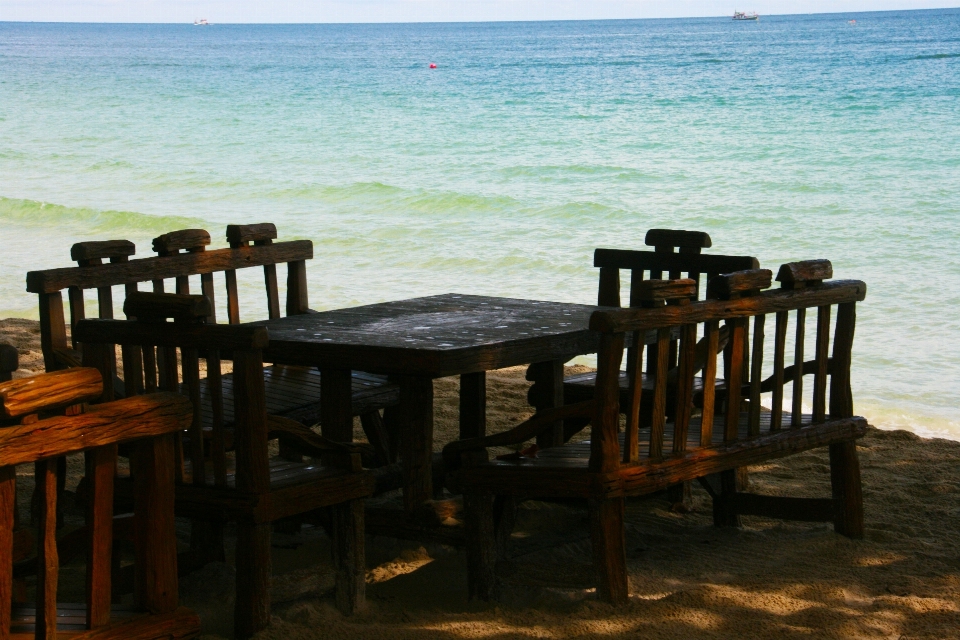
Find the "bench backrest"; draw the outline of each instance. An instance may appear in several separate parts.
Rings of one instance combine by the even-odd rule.
[[[82,403],[109,400],[112,391],[95,368],[78,368],[0,383],[0,573],[0,638],[10,637],[14,527],[16,503],[16,465],[34,463],[39,509],[37,567],[36,638],[56,637],[58,563],[56,534],[57,490],[57,457],[85,450],[90,493],[87,524],[90,537],[87,567],[87,628],[94,629],[109,624],[111,608],[111,572],[113,524],[113,479],[118,443],[134,442],[130,465],[135,479],[135,603],[154,613],[170,613],[178,607],[175,526],[173,510],[173,434],[189,425],[191,410],[188,400],[169,393],[102,403],[85,410]],[[62,414],[39,419],[52,411]]]
[[[653,459],[687,450],[688,432],[695,403],[701,407],[700,448],[715,442],[713,431],[714,417],[722,418],[723,442],[853,416],[850,369],[856,302],[865,298],[866,285],[859,281],[824,281],[833,275],[828,260],[785,264],[778,273],[779,289],[760,292],[771,283],[771,271],[753,270],[713,277],[708,285],[708,300],[694,301],[695,285],[691,279],[646,283],[638,289],[638,299],[650,307],[594,312],[590,327],[603,333],[598,362],[596,397],[599,407],[592,431],[591,467],[598,471],[616,469],[620,463],[618,442],[619,374],[626,334],[644,335],[651,330],[657,332],[656,344],[649,347],[659,355],[645,373],[655,381],[647,456]],[[629,384],[630,405],[626,407],[627,425],[623,463],[640,459],[640,418],[641,375],[632,375]],[[715,387],[720,321],[728,326],[730,347],[723,354],[728,359],[726,384],[718,391]],[[817,308],[814,360],[805,361],[805,329],[807,309]],[[674,328],[679,328],[679,364],[673,380],[664,359]],[[765,321],[768,314],[775,314],[774,354],[772,363],[764,367]],[[813,375],[812,414],[803,417],[804,375]],[[790,314],[794,317],[794,364],[787,366],[786,341]],[[639,340],[627,369],[641,373],[643,340]],[[788,419],[783,412],[783,386],[792,384],[792,409]],[[667,386],[675,383],[675,407],[666,407]],[[770,393],[770,413],[761,412],[762,395]],[[703,323],[705,339],[698,350],[697,327]],[[752,354],[745,348],[753,319]],[[673,433],[665,434],[669,411],[673,417]],[[665,435],[672,435],[671,452],[665,448]],[[695,385],[702,369],[702,393]],[[831,358],[831,324],[833,331]]]
[[[123,286],[126,295],[137,292],[139,283],[151,282],[154,291],[164,291],[164,280],[174,279],[177,293],[189,293],[189,277],[199,275],[203,294],[215,302],[214,273],[224,272],[229,323],[234,324],[241,322],[236,270],[262,266],[265,276],[268,317],[274,318],[280,315],[276,264],[287,263],[286,311],[288,315],[308,312],[306,261],[313,258],[313,244],[308,240],[276,242],[277,233],[274,224],[265,223],[253,225],[231,225],[226,228],[230,248],[208,250],[210,235],[202,229],[181,230],[159,236],[152,241],[158,256],[129,260],[135,248],[127,241],[86,242],[75,245],[70,253],[79,266],[29,272],[27,276],[27,291],[38,294],[41,329],[41,343],[47,371],[78,365],[77,356],[68,349],[62,293],[65,288],[69,293],[70,325],[74,330],[78,322],[84,319],[84,290],[98,290],[100,319],[113,319],[112,287]],[[131,349],[123,351],[124,370],[139,370],[141,356]],[[143,391],[143,386],[125,379],[125,396]],[[215,307],[211,307],[210,322],[216,322]],[[148,359],[152,356],[144,351],[142,358]]]

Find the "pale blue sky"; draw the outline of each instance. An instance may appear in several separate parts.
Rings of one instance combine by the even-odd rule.
[[[0,21],[162,22],[189,22],[204,16],[212,23],[245,22],[386,22],[593,19],[707,16],[730,15],[735,9],[759,12],[763,14],[782,14],[934,8],[957,6],[957,0],[679,0],[671,2],[644,0],[277,0],[270,2],[259,0],[0,0]]]

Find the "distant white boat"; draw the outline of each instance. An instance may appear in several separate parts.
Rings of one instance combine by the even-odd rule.
[[[737,11],[735,11],[732,20],[749,20],[754,21],[759,20],[759,16],[756,12],[748,13]]]
[[[209,26],[207,19],[203,18],[194,21],[194,26]]]

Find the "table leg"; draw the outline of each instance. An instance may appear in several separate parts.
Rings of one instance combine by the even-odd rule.
[[[433,406],[433,381],[430,377],[410,376],[399,376],[400,394],[400,454],[403,471],[404,508],[411,513],[420,505],[433,497],[432,484],[432,459],[434,415]]]
[[[542,362],[534,363],[529,366],[526,378],[534,383],[528,394],[528,402],[538,411],[563,406],[563,359]],[[544,448],[562,445],[564,441],[563,420],[556,422],[553,427],[542,432],[537,438],[537,447]]]
[[[338,442],[352,442],[353,438],[352,395],[352,376],[350,370],[336,369],[322,369],[321,374],[321,405],[320,409],[321,427],[321,433],[325,437]]]
[[[486,418],[485,414],[486,406],[486,373],[481,371],[476,373],[462,374],[460,378],[460,392],[459,417],[460,439],[481,437],[485,435]]]

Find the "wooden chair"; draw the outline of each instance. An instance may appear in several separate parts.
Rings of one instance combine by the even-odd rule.
[[[131,259],[136,248],[130,241],[118,240],[77,243],[70,253],[79,266],[27,273],[27,290],[39,295],[42,350],[47,372],[81,364],[75,332],[69,345],[61,291],[68,290],[71,328],[85,318],[84,290],[97,289],[100,319],[113,319],[114,311],[113,287],[123,286],[124,296],[136,292],[140,282],[150,282],[154,292],[164,292],[166,280],[173,279],[176,293],[190,293],[190,279],[199,277],[200,291],[215,302],[215,273],[223,272],[229,324],[241,322],[237,270],[261,267],[264,273],[268,317],[280,317],[277,264],[287,264],[286,313],[291,314],[309,313],[306,278],[306,260],[313,258],[312,242],[306,240],[275,242],[277,230],[271,223],[252,225],[231,225],[226,229],[230,248],[208,250],[211,235],[203,229],[180,230],[161,235],[152,241],[158,257]],[[270,366],[265,371],[267,399],[271,411],[309,425],[319,421],[320,373],[313,368]],[[396,459],[396,452],[389,448],[379,411],[399,404],[399,389],[382,377],[355,371],[352,379],[354,415],[359,415],[380,464]],[[164,370],[163,353],[123,346],[120,351],[125,371]],[[126,375],[123,380],[116,378],[114,384],[117,398],[141,393],[156,381]],[[225,384],[227,407],[232,393],[230,376]],[[217,322],[214,305],[208,322]],[[210,354],[209,362],[216,363],[219,354]],[[213,420],[208,409],[204,419]]]
[[[713,497],[715,524],[736,525],[741,514],[813,521],[832,521],[838,533],[857,538],[863,535],[862,497],[855,441],[866,432],[866,420],[854,416],[849,372],[857,302],[865,298],[866,286],[860,281],[822,282],[833,273],[827,260],[783,265],[778,276],[782,288],[760,293],[770,283],[771,271],[753,270],[712,277],[709,284],[710,300],[693,301],[696,287],[693,279],[646,281],[635,288],[636,300],[650,303],[652,308],[595,311],[589,326],[602,334],[595,396],[587,401],[542,412],[508,432],[451,443],[444,450],[445,463],[454,471],[451,480],[464,494],[470,594],[486,600],[496,595],[497,532],[492,513],[494,495],[517,499],[579,498],[588,500],[599,598],[614,603],[625,603],[628,594],[623,522],[625,497],[651,494],[684,481],[701,480]],[[734,469],[821,446],[830,446],[832,498],[782,498],[737,492]],[[653,382],[651,424],[642,428],[639,413],[640,401],[648,392],[637,375],[630,380],[627,407],[621,407],[620,368],[627,334],[657,331],[655,368],[644,371]],[[586,418],[591,421],[590,442],[556,446],[532,456],[487,460],[485,448],[524,443],[559,419]],[[729,325],[731,346],[724,408],[714,394],[720,321]],[[700,415],[694,415],[696,328],[702,322],[709,346]],[[668,419],[666,355],[674,328],[679,330],[679,359],[673,419]],[[769,378],[763,377],[765,319],[775,313],[774,357]],[[804,362],[805,317],[808,308],[818,309],[813,361]],[[795,355],[792,367],[785,366],[789,314],[795,314]],[[804,373],[813,375],[812,414],[801,414]],[[753,347],[746,376],[742,360],[751,317],[753,321]],[[792,384],[793,412],[782,412],[783,385]],[[635,372],[643,370],[642,346],[630,353]],[[760,404],[766,384],[773,410],[765,413]],[[625,434],[618,431],[621,408],[627,415]],[[720,474],[719,488],[705,481],[711,474]],[[830,357],[831,313],[837,307]]]
[[[190,403],[180,395],[162,394],[105,402],[85,409],[82,403],[108,400],[112,394],[95,368],[78,368],[0,383],[0,525],[0,638],[53,638],[58,636],[81,638],[193,638],[200,634],[200,621],[194,613],[178,606],[176,540],[173,509],[174,485],[173,434],[189,425],[192,413]],[[94,487],[87,510],[87,591],[85,604],[58,606],[56,601],[59,566],[56,533],[57,489],[57,457],[84,450],[88,474]],[[132,450],[130,461],[135,480],[133,488],[135,547],[135,607],[111,607],[111,560],[114,530],[113,483],[117,444],[128,443]],[[35,462],[35,479],[42,497],[38,530],[36,606],[32,608],[12,606],[13,561],[16,556],[14,525],[16,465]]]
[[[595,251],[594,266],[600,268],[598,305],[621,307],[621,271],[630,270],[629,307],[641,307],[644,303],[639,296],[645,279],[659,280],[665,277],[676,280],[683,274],[694,281],[697,291],[695,298],[700,296],[701,282],[720,274],[759,268],[759,263],[756,257],[713,254],[702,254],[701,250],[712,246],[711,238],[706,232],[663,229],[651,229],[646,233],[645,244],[654,247],[653,251],[620,250],[599,248]],[[563,399],[567,405],[592,398],[597,372],[571,375],[564,379]],[[678,340],[671,339],[666,357],[668,369],[676,369]],[[629,370],[620,373],[621,405],[626,406],[626,396],[629,383]],[[584,427],[583,421],[569,421],[565,426],[565,440]],[[539,402],[538,389],[531,389],[531,404],[536,407],[552,405]],[[653,380],[647,378],[642,382],[648,392],[653,390]],[[655,367],[656,351],[648,354],[649,366]],[[718,347],[725,348],[725,330]],[[668,387],[668,396],[673,399],[673,386]],[[701,363],[705,361],[705,353],[698,358]],[[651,408],[646,406],[644,414]]]
[[[123,312],[136,321],[89,320],[78,323],[76,331],[85,355],[95,361],[104,375],[112,375],[114,344],[143,348],[155,347],[169,363],[176,363],[178,350],[181,366],[143,372],[145,380],[155,380],[159,390],[180,390],[192,400],[194,414],[177,453],[176,513],[219,529],[225,521],[235,521],[237,527],[235,632],[240,637],[251,636],[268,624],[270,612],[269,591],[271,522],[329,507],[336,571],[336,604],[346,614],[364,606],[365,579],[363,499],[374,492],[374,476],[361,468],[359,447],[331,442],[291,419],[268,414],[262,351],[268,344],[267,329],[255,326],[206,324],[212,310],[205,296],[143,293],[128,295]],[[212,372],[214,353],[232,353],[232,411],[226,412],[226,376],[210,376],[201,383],[199,364],[203,358]],[[268,440],[277,438],[299,454],[324,458],[322,462],[298,462],[268,457]],[[233,428],[233,450],[226,446],[225,432]],[[203,417],[207,406],[214,416],[208,429]],[[121,498],[130,482],[122,482],[118,490]]]

